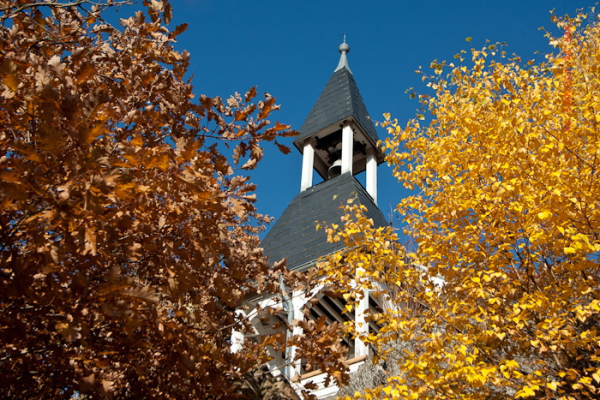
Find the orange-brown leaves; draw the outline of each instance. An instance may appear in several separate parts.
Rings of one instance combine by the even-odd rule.
[[[234,169],[239,163],[249,170],[263,157],[262,143],[291,134],[287,126],[266,120],[277,107],[270,95],[262,102],[254,100],[256,89],[225,103],[219,98],[195,97],[192,86],[184,80],[190,55],[173,50],[172,39],[185,30],[183,25],[170,32],[164,24],[172,18],[169,1],[146,1],[149,18],[142,12],[122,21],[121,30],[104,23],[100,13],[110,2],[76,8],[61,2],[25,2],[3,1],[0,47],[3,57],[0,67],[0,300],[2,323],[0,327],[0,390],[6,397],[63,398],[77,394],[138,398],[235,398],[235,381],[267,359],[264,346],[248,341],[238,355],[230,352],[230,331],[253,332],[251,324],[234,311],[255,291],[271,296],[278,293],[281,268],[270,269],[259,249],[258,235],[268,218],[255,212],[254,186]],[[227,147],[228,142],[237,146],[232,155]]]
[[[293,343],[297,345],[296,352],[296,358],[307,360],[306,370],[311,371],[320,370],[327,373],[326,383],[333,379],[336,385],[345,385],[348,381],[347,367],[343,363],[346,359],[348,349],[342,345],[342,340],[343,328],[340,323],[335,322],[327,324],[325,315],[317,320],[306,321],[299,321],[298,324],[303,330],[303,336],[292,339]]]

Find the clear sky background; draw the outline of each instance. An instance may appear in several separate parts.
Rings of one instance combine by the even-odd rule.
[[[418,92],[425,92],[426,88],[414,71],[420,67],[427,68],[433,60],[455,61],[453,56],[463,49],[480,48],[488,41],[507,43],[506,51],[520,56],[524,62],[533,59],[540,61],[545,54],[553,51],[539,27],[561,34],[550,20],[550,10],[559,15],[575,15],[577,9],[589,10],[598,0],[404,0],[388,1],[320,0],[268,0],[172,0],[174,11],[173,25],[189,22],[189,29],[180,36],[175,48],[191,52],[191,69],[196,94],[227,97],[236,91],[242,93],[256,84],[259,93],[268,92],[276,97],[282,109],[273,114],[273,119],[299,129],[337,65],[339,58],[338,48],[344,32],[351,49],[348,55],[349,64],[372,120],[382,120],[383,112],[389,112],[403,124],[414,116],[419,105],[416,99],[409,99],[406,89],[413,87]],[[301,155],[295,148],[285,157],[272,145],[268,143],[263,161],[251,175],[257,189],[259,211],[277,218],[300,189]],[[390,168],[383,164],[379,168],[378,203],[388,220],[393,208],[407,193],[392,176]],[[385,131],[378,127],[379,138],[385,138]],[[129,8],[118,13],[124,16],[132,12]],[[284,142],[290,146],[293,139],[289,138]],[[468,37],[474,38],[469,44],[464,40]]]

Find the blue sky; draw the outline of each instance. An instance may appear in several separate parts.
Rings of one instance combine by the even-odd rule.
[[[351,49],[348,55],[349,64],[371,117],[381,121],[383,112],[389,112],[403,124],[414,116],[419,104],[404,92],[412,86],[417,91],[425,91],[424,85],[414,71],[420,66],[426,68],[434,60],[456,61],[452,57],[462,49],[479,48],[487,41],[507,43],[507,53],[516,53],[525,61],[532,59],[541,60],[544,54],[552,51],[539,26],[558,33],[550,18],[550,9],[558,15],[574,15],[577,9],[589,10],[597,0],[415,0],[377,1],[330,0],[312,1],[171,0],[174,10],[174,24],[189,22],[189,29],[180,36],[176,48],[190,51],[192,58],[191,69],[196,94],[227,97],[235,91],[242,93],[256,84],[259,93],[268,92],[277,97],[281,110],[273,114],[273,118],[299,129],[336,66],[339,58],[338,48],[344,32]],[[283,156],[269,143],[263,162],[252,174],[252,181],[256,183],[259,211],[277,218],[300,189],[301,155],[295,148],[289,155]],[[390,168],[383,164],[379,168],[379,206],[387,217],[406,192],[392,176]],[[381,139],[386,133],[378,127]],[[474,38],[469,44],[464,40],[468,37]],[[291,138],[285,142],[291,146]]]

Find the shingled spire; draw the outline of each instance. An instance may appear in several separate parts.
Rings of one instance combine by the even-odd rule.
[[[341,54],[338,65],[320,95],[300,129],[300,133],[293,142],[300,150],[300,143],[310,136],[347,118],[352,117],[358,122],[375,145],[379,139],[376,130],[371,120],[348,63],[347,54],[351,49],[345,41],[337,48]]]

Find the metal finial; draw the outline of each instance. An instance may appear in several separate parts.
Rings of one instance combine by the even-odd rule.
[[[350,47],[349,46],[346,42],[346,35],[344,32],[343,37],[343,43],[338,47],[338,51],[344,55],[350,51]]]
[[[343,43],[339,45],[338,50],[341,54],[339,62],[337,67],[334,72],[335,72],[344,68],[346,68],[351,74],[351,71],[349,67],[347,58],[347,54],[350,50],[350,46],[346,43],[346,35],[344,32],[343,37]]]

